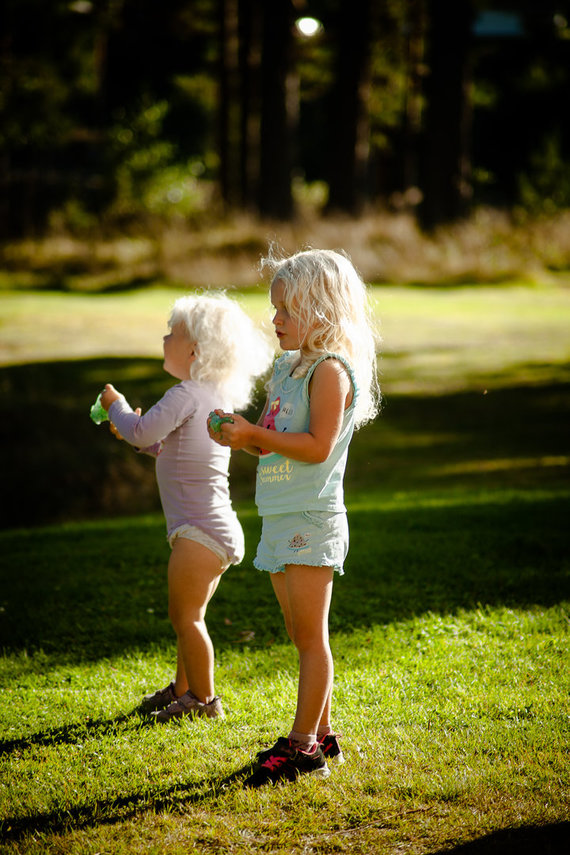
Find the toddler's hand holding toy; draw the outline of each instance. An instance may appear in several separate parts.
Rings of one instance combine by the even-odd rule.
[[[112,403],[120,397],[121,397],[120,393],[110,384],[106,384],[102,393],[101,394],[101,403],[104,409],[108,411]]]
[[[93,422],[97,425],[109,420],[108,414],[108,410],[112,403],[121,396],[111,384],[106,384],[104,389],[98,396],[90,411],[90,416]],[[118,439],[122,439],[115,426],[110,421],[110,430]],[[141,415],[141,408],[135,410],[136,415]]]

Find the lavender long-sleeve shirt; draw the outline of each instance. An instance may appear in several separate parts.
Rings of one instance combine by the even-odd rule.
[[[221,544],[234,564],[242,560],[244,552],[243,531],[231,504],[228,481],[230,449],[220,446],[210,439],[207,430],[207,417],[211,410],[225,407],[217,390],[209,385],[186,380],[170,388],[161,399],[142,416],[135,414],[123,395],[109,407],[109,418],[127,442],[156,458],[156,476],[169,537],[180,525],[187,524],[197,526]]]

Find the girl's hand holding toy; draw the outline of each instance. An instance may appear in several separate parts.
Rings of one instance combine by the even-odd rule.
[[[219,433],[221,429],[221,425],[224,423],[233,423],[234,419],[230,416],[221,416],[216,411],[211,411],[208,417],[208,426],[212,432]]]

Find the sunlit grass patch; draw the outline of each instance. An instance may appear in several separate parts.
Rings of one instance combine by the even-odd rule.
[[[562,820],[566,812],[569,781],[566,761],[570,740],[569,720],[564,702],[570,688],[564,658],[568,637],[569,606],[509,610],[499,606],[457,611],[454,615],[426,614],[409,619],[333,634],[336,664],[335,723],[341,732],[346,761],[325,783],[303,779],[295,784],[246,793],[232,775],[288,726],[295,689],[295,658],[286,644],[223,649],[218,656],[217,680],[225,687],[226,720],[156,727],[128,713],[144,682],[162,677],[172,661],[174,649],[121,656],[86,667],[81,662],[63,668],[35,653],[37,686],[32,675],[16,692],[4,693],[1,716],[4,786],[0,797],[7,851],[34,852],[37,840],[50,847],[65,839],[66,851],[131,851],[133,822],[140,831],[134,852],[169,839],[180,853],[188,843],[247,851],[243,846],[270,846],[272,851],[301,852],[305,846],[336,840],[348,852],[372,845],[375,851],[390,852],[395,845],[407,852],[411,840],[421,834],[428,852],[450,839],[463,839],[508,825]],[[27,708],[35,711],[23,724],[20,712]]]

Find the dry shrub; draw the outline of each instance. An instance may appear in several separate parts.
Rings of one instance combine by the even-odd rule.
[[[516,214],[481,208],[469,218],[427,234],[420,231],[413,216],[408,213],[371,212],[360,218],[303,216],[289,223],[261,222],[245,215],[228,218],[214,226],[210,223],[195,228],[179,223],[136,235],[84,240],[65,235],[50,235],[41,240],[4,245],[1,257],[8,274],[26,270],[37,276],[67,277],[71,288],[101,290],[137,280],[166,280],[192,287],[245,287],[258,284],[258,260],[272,241],[288,253],[305,246],[345,249],[367,281],[436,284],[466,282],[494,282],[509,279],[540,281],[570,269],[570,210],[549,218],[531,219]]]

